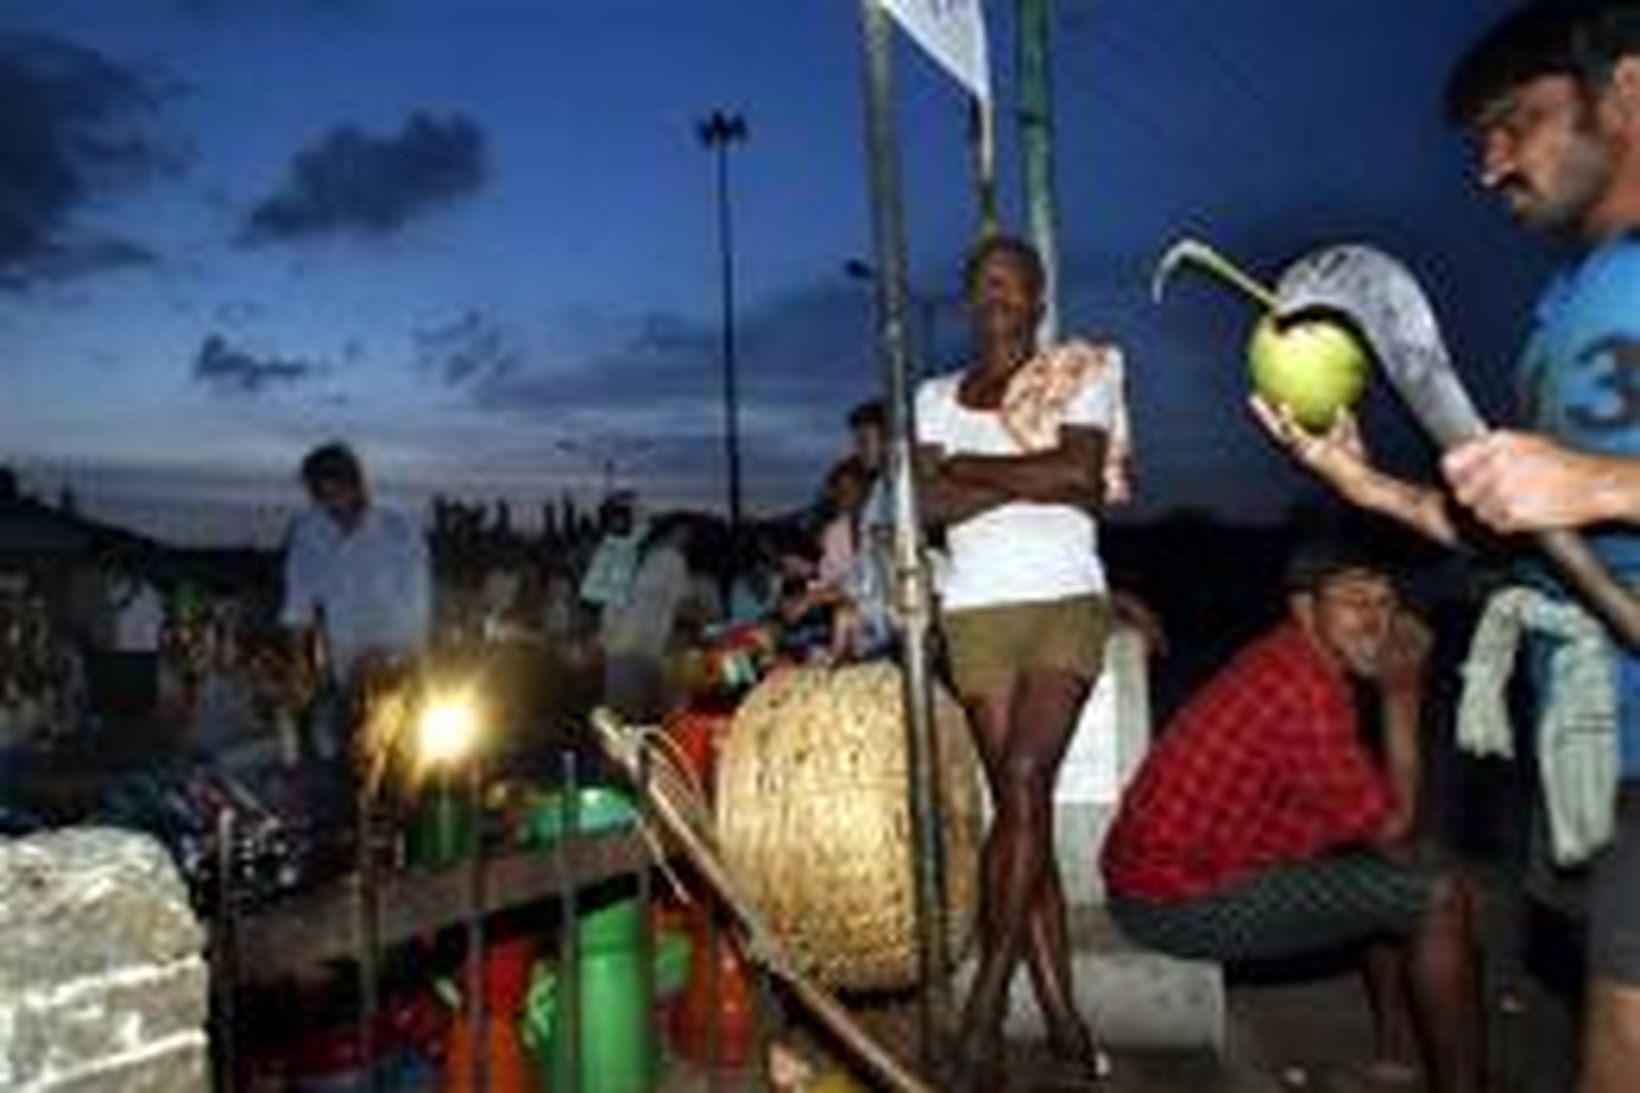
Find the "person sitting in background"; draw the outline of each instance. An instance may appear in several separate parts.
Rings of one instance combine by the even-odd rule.
[[[1409,843],[1418,806],[1419,728],[1430,633],[1405,607],[1385,566],[1357,543],[1322,541],[1301,546],[1288,567],[1288,619],[1242,650],[1184,706],[1160,735],[1124,794],[1104,849],[1102,865],[1114,920],[1137,942],[1184,958],[1229,961],[1298,957],[1354,944],[1367,944],[1366,979],[1377,1023],[1376,1072],[1405,1071],[1413,1055],[1413,1018],[1420,1018],[1432,1088],[1446,1093],[1479,1089],[1480,1054],[1470,898],[1462,879],[1412,864]],[[1384,762],[1375,762],[1362,739],[1350,679],[1375,686],[1383,714]],[[1408,980],[1419,1005],[1408,1010]]]
[[[861,550],[859,518],[870,487],[870,477],[860,460],[848,457],[833,465],[827,474],[818,512],[820,523],[810,542],[794,547],[789,545],[777,554],[783,581],[778,604],[786,652],[799,660],[848,660],[856,618],[852,609],[851,596],[858,557]]]
[[[871,476],[865,465],[857,458],[849,457],[836,464],[828,474],[825,493],[829,515],[818,536],[818,562],[814,576],[801,602],[803,613],[816,610],[827,619],[827,655],[834,662],[849,659],[856,645],[855,636],[859,626],[859,614],[853,599],[858,568],[866,548],[862,540],[861,516],[871,488]]]
[[[868,488],[856,519],[856,547],[848,585],[852,609],[849,653],[857,659],[886,654],[895,646],[897,625],[894,614],[894,534],[890,484],[887,465],[888,437],[887,407],[880,398],[857,405],[849,414],[848,420],[853,458],[859,461],[868,475]]]

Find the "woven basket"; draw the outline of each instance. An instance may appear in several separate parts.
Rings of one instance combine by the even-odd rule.
[[[828,986],[851,990],[898,989],[914,985],[920,977],[915,920],[915,888],[901,676],[896,665],[880,662],[836,669],[800,668],[771,675],[746,698],[719,746],[716,806],[719,844],[735,879],[804,967]],[[945,856],[949,953],[956,958],[972,930],[977,892],[981,806],[976,761],[962,711],[950,696],[936,688],[935,704]]]

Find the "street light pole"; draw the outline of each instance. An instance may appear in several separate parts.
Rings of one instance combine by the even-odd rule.
[[[732,231],[728,187],[728,152],[731,146],[747,139],[748,131],[744,118],[739,114],[715,109],[697,123],[697,134],[702,144],[714,153],[722,310],[721,333],[729,519],[731,530],[738,530],[741,523],[741,477],[738,418],[738,398],[735,351]]]

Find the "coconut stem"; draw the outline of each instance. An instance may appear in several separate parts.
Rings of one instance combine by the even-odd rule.
[[[1186,236],[1169,248],[1157,265],[1152,281],[1152,295],[1160,301],[1167,281],[1178,267],[1188,262],[1193,263],[1243,292],[1268,310],[1275,310],[1278,301],[1275,294],[1255,278],[1240,268],[1209,245],[1193,237]]]

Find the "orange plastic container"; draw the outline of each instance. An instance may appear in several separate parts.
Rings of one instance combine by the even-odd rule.
[[[540,1093],[536,1069],[523,1044],[520,1033],[520,1019],[528,988],[534,953],[534,940],[525,936],[496,942],[486,947],[485,962],[486,1015],[485,1019],[486,1081],[485,1093]],[[441,1089],[446,1093],[473,1093],[473,1039],[464,1010],[456,1013],[451,1023]]]
[[[717,1066],[732,1069],[744,1068],[754,1060],[756,1031],[754,993],[751,969],[726,929],[720,930],[715,961],[717,976],[715,999],[710,969],[714,963],[714,955],[709,951],[705,916],[697,916],[691,924],[690,935],[695,957],[691,962],[689,979],[682,998],[671,1016],[670,1039],[677,1053],[702,1066],[711,1064],[713,1025],[717,1028]]]

